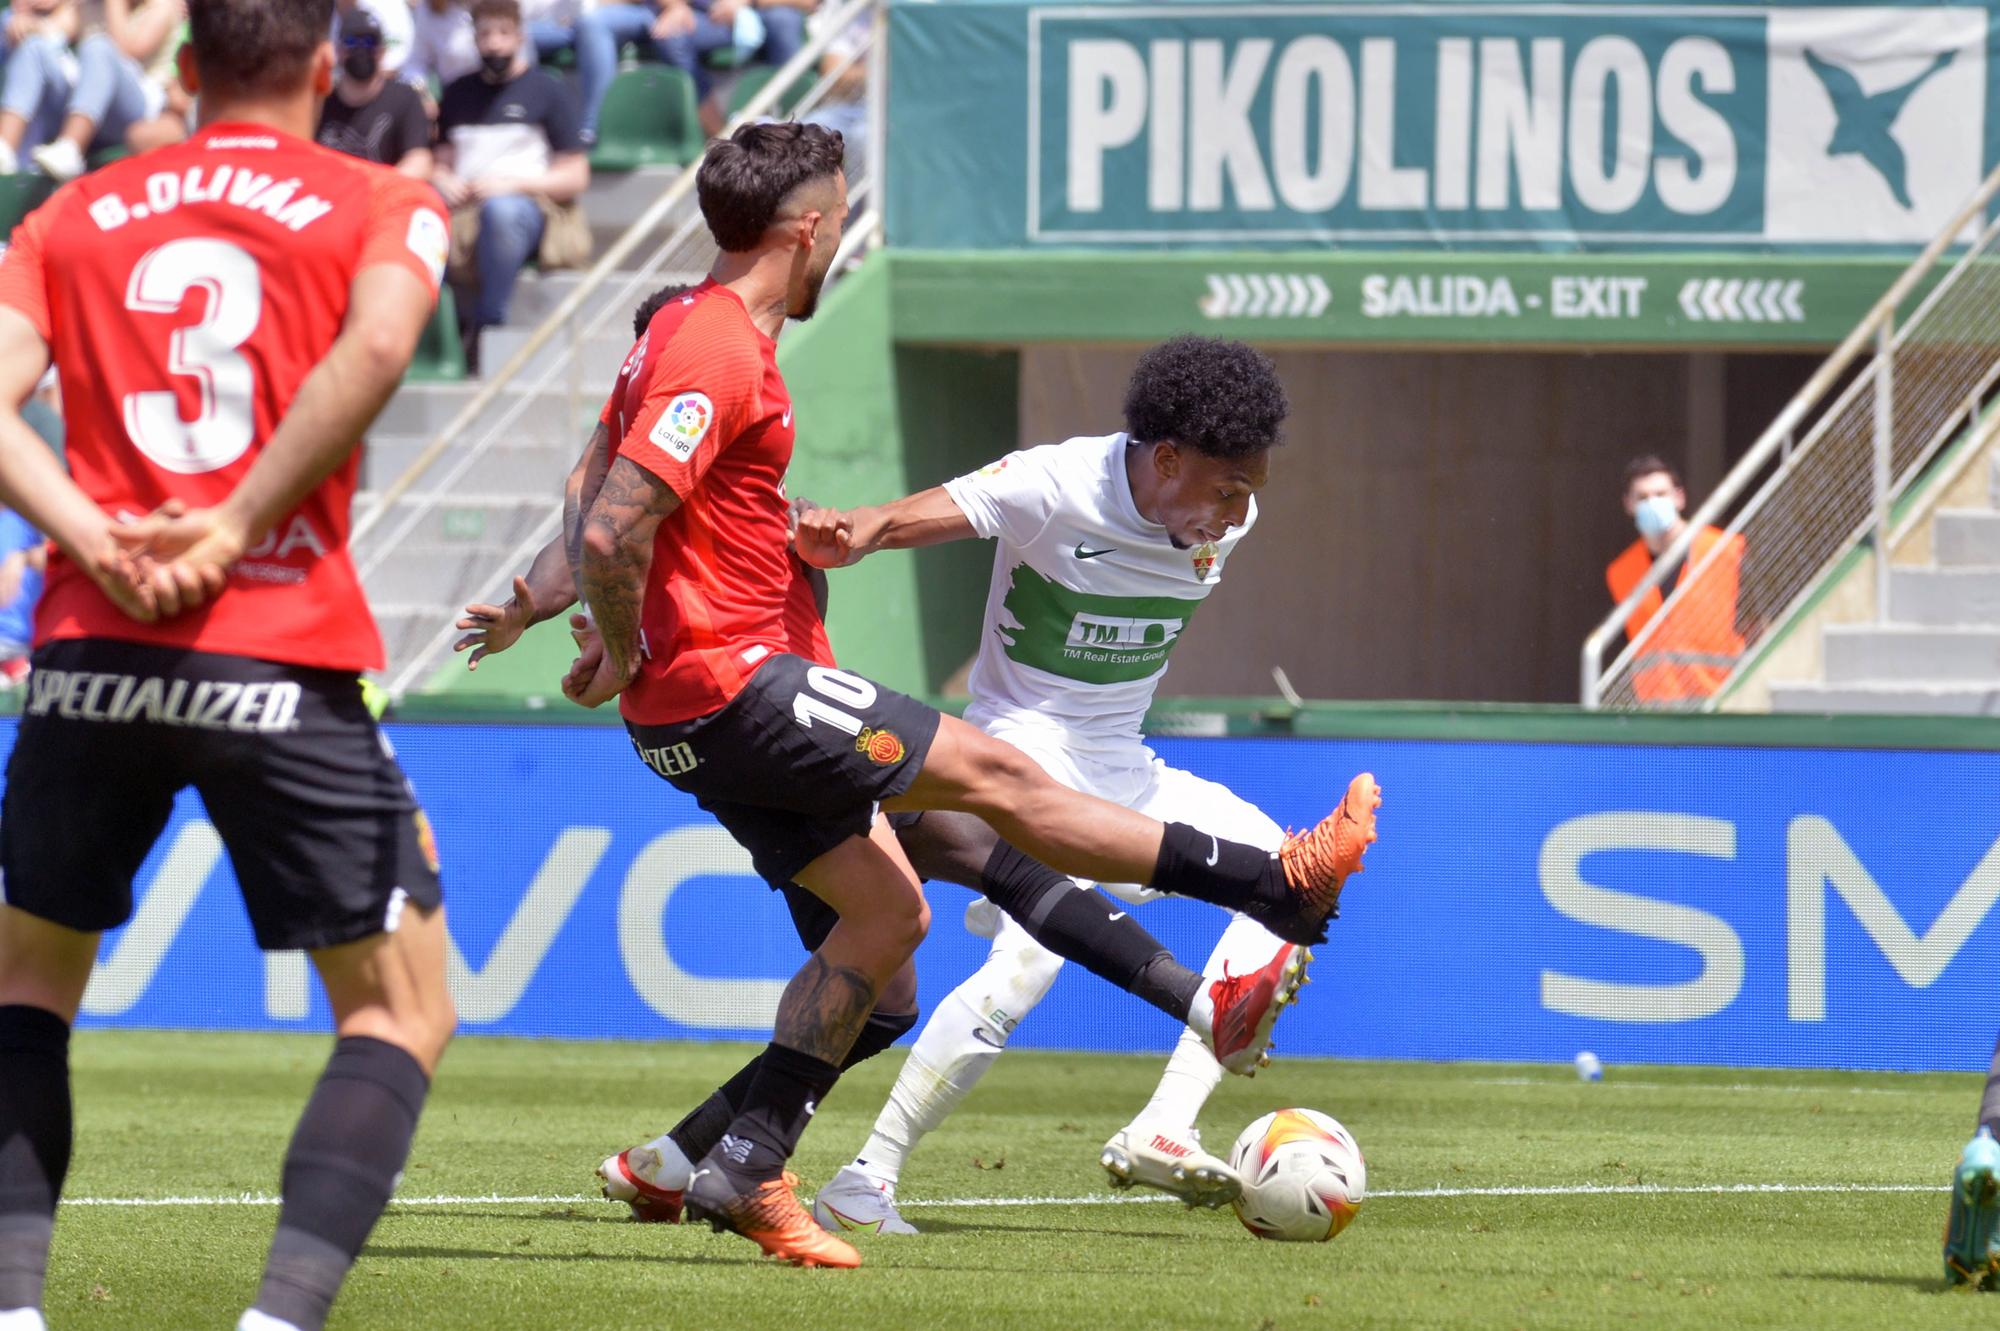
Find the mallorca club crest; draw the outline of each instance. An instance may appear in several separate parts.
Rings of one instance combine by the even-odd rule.
[[[856,738],[855,749],[878,765],[889,766],[902,761],[906,755],[906,747],[900,737],[888,728],[864,727]]]
[[[1213,542],[1205,542],[1192,550],[1191,555],[1192,566],[1198,581],[1206,582],[1212,573],[1218,553],[1218,545]]]

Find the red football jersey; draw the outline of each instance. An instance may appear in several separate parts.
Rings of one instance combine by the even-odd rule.
[[[447,214],[429,185],[257,124],[209,125],[186,143],[113,164],[66,186],[19,226],[0,266],[0,302],[29,317],[49,344],[61,380],[69,467],[82,491],[113,514],[143,515],[171,497],[202,507],[221,502],[246,472],[346,320],[351,282],[360,269],[382,263],[405,266],[436,289],[448,250]],[[346,547],[359,449],[232,568],[226,591],[202,609],[149,625],[125,617],[68,561],[53,555],[37,617],[37,640],[106,637],[354,671],[382,666],[382,645]]]
[[[755,327],[737,295],[711,282],[665,304],[629,355],[601,417],[621,453],[669,486],[682,502],[658,527],[641,616],[641,672],[621,697],[621,713],[639,724],[666,724],[712,713],[736,696],[755,669],[780,651],[832,666],[833,655],[807,577],[789,549],[789,505],[782,486],[795,442],[791,404],[777,366],[775,343]]]

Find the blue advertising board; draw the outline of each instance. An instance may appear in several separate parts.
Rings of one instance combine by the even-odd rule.
[[[1319,818],[1354,770],[1375,770],[1385,790],[1381,842],[1348,892],[1303,1002],[1284,1017],[1279,1039],[1286,1054],[1437,1059],[1566,1060],[1585,1047],[1615,1061],[1914,1069],[1984,1069],[1999,1020],[2000,755],[1983,753],[1409,740],[1215,739],[1156,741],[1163,759],[1229,786],[1291,826]],[[766,1031],[780,988],[802,958],[781,902],[749,874],[747,857],[687,799],[650,774],[613,727],[405,725],[388,729],[432,816],[445,863],[454,985],[466,1033],[617,1039],[755,1038]],[[189,796],[143,870],[134,922],[106,938],[82,1019],[89,1026],[324,1030],[328,1015],[302,957],[255,952],[219,841]],[[1071,967],[1013,1038],[1024,1047],[1166,1051],[1177,1033],[1166,1019]],[[985,954],[959,918],[968,892],[935,886],[933,931],[918,957],[924,1006],[933,1007]],[[1183,958],[1199,964],[1224,924],[1216,909],[1176,900],[1149,905],[1140,918]]]

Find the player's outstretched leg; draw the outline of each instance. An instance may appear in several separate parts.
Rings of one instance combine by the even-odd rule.
[[[1289,961],[1274,968],[1270,985],[1262,983],[1257,973],[1274,960],[1275,942],[1251,965],[1236,957],[1232,979],[1215,970],[1205,976],[1180,964],[1122,903],[1088,890],[1016,849],[979,818],[963,813],[931,812],[907,821],[908,814],[895,819],[899,840],[920,876],[974,888],[1017,923],[1017,945],[1032,944],[1074,962],[1189,1027],[1230,1071],[1246,1076],[1264,1061],[1272,1023],[1297,986]],[[1272,845],[1282,839],[1272,825]],[[1299,970],[1310,954],[1299,954]]]
[[[1963,1151],[1954,1174],[1943,1251],[1945,1273],[1951,1283],[1987,1289],[2000,1288],[2000,1255],[1993,1250],[2000,1237],[2000,1144],[1995,1141],[1995,1130],[2000,1127],[2000,1039],[1996,1041],[1989,1077],[1981,1101],[1979,1127]]]
[[[239,1322],[239,1331],[320,1331],[339,1288],[401,1177],[434,1070],[454,1029],[455,1017],[445,982],[444,910],[404,906],[393,930],[312,953],[334,1012],[338,1042],[296,1128],[283,1164],[281,1212],[255,1303]]]
[[[95,956],[97,934],[77,932],[0,904],[0,1327],[8,1331],[42,1331],[43,1283],[55,1216],[72,1149],[69,1034]]]
[[[1217,838],[1182,823],[1167,823],[1061,786],[1023,752],[952,717],[943,717],[922,770],[905,794],[883,802],[885,808],[912,810],[950,809],[973,813],[988,821],[1003,837],[1049,867],[1099,882],[1133,882],[1239,910],[1289,941],[1305,944],[1322,940],[1347,878],[1361,869],[1363,852],[1375,840],[1379,790],[1369,773],[1355,777],[1340,805],[1312,830],[1286,839],[1276,853]]]

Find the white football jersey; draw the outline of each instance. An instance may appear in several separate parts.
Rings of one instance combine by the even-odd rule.
[[[969,681],[979,721],[1058,726],[1075,739],[1129,742],[1137,737],[1171,653],[1199,605],[1220,581],[1228,554],[1257,519],[1254,499],[1243,526],[1231,530],[1221,542],[1177,549],[1164,528],[1141,517],[1135,505],[1126,468],[1127,436],[1121,433],[1026,449],[945,486],[978,535],[998,542],[980,648]]]

